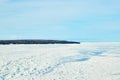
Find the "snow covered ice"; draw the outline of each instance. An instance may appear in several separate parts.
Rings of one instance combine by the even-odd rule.
[[[0,45],[0,80],[120,80],[120,43],[118,42],[98,42],[100,43],[90,42],[92,43],[84,42],[86,43],[76,44],[48,44],[42,45],[44,44],[40,44],[34,45],[36,44],[30,45]]]

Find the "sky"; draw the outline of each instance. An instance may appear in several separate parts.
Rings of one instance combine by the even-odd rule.
[[[84,41],[90,42],[88,41],[109,42],[119,42],[120,40],[120,36],[119,38],[120,32],[120,0],[0,0],[0,38],[1,40],[12,39],[46,39],[65,40]]]

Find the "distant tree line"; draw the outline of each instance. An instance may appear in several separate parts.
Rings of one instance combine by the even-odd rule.
[[[80,42],[69,41],[59,40],[0,40],[0,44],[80,44]]]

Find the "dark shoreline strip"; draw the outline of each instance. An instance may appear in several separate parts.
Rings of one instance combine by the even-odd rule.
[[[0,40],[0,44],[80,44],[80,42],[69,41],[61,40]]]

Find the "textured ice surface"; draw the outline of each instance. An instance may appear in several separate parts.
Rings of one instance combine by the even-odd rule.
[[[65,44],[67,45],[60,44],[56,44],[38,45],[0,45],[0,80],[120,80],[120,43],[114,42],[112,43],[91,43],[71,44]]]

